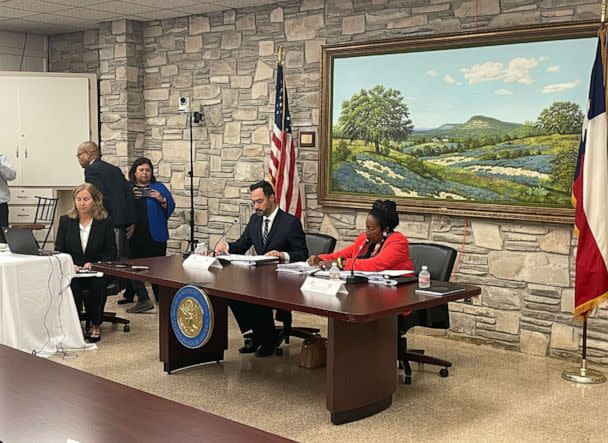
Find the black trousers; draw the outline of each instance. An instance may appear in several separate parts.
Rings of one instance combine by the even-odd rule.
[[[167,245],[166,241],[162,243],[151,241],[143,243],[130,238],[129,243],[129,258],[146,258],[162,256],[166,256]],[[144,301],[150,298],[143,282],[134,280],[129,280],[124,296],[124,298],[133,299],[136,294],[139,301]],[[152,287],[157,303],[159,299],[159,286],[153,283]]]
[[[85,309],[86,319],[95,325],[100,325],[102,322],[104,309],[107,297],[106,292],[107,280],[103,277],[88,277],[84,278],[73,278],[70,284],[77,308],[84,304]]]
[[[272,309],[267,307],[257,305],[239,301],[230,301],[230,306],[236,319],[242,334],[252,329],[253,333],[253,342],[254,346],[265,345],[269,345],[273,344],[275,336],[275,328]]]
[[[8,224],[9,214],[8,203],[0,203],[0,227],[7,227],[10,225]]]

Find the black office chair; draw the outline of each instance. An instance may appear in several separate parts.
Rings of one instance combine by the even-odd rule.
[[[119,318],[115,312],[104,311],[102,319],[102,323],[105,322],[112,323],[112,325],[123,324],[123,332],[130,332],[130,320],[120,317]],[[120,229],[114,229],[114,230],[119,260],[123,258],[125,246],[124,244],[125,240],[124,232]],[[120,281],[116,279],[108,280],[106,288],[106,295],[110,296],[118,294],[122,289]],[[85,319],[82,305],[79,307],[79,317],[81,321]],[[91,326],[87,323],[84,328],[88,331]],[[86,297],[86,290],[82,292]]]
[[[16,223],[11,226],[11,228],[37,230],[47,230],[44,240],[39,248],[44,249],[53,226],[55,218],[55,216],[58,200],[57,198],[51,198],[36,196],[38,200],[34,221],[31,223]]]
[[[415,311],[406,316],[398,315],[398,355],[399,367],[403,369],[405,373],[404,384],[411,384],[411,372],[410,362],[416,362],[420,364],[430,364],[444,367],[439,372],[440,376],[445,377],[449,375],[448,368],[452,366],[451,362],[423,354],[425,350],[415,350],[407,348],[406,332],[414,326],[420,326],[443,329],[449,328],[449,313],[447,303],[436,307]],[[457,255],[457,251],[450,247],[440,245],[420,243],[409,243],[409,254],[417,274],[423,265],[427,266],[432,280],[449,281]]]
[[[283,326],[276,326],[277,334],[275,355],[282,355],[283,351],[279,346],[284,342],[288,345],[290,341],[290,337],[295,337],[305,339],[319,334],[320,330],[317,328],[294,326],[292,324],[292,311],[277,309],[275,319],[283,324]],[[307,247],[309,251],[309,255],[316,255],[330,253],[334,251],[336,243],[336,239],[329,235],[317,233],[306,233],[306,239]],[[251,339],[251,333],[244,336],[247,339]]]

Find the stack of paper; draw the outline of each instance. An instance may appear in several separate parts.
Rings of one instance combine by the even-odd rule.
[[[282,272],[293,273],[303,275],[308,275],[318,270],[318,268],[309,265],[305,262],[301,261],[303,262],[298,262],[281,264],[277,264],[277,271]]]
[[[383,284],[388,285],[395,285],[412,281],[416,281],[415,272],[408,270],[388,270],[379,272],[363,271],[354,271],[354,275],[359,276],[364,276],[368,278],[369,283]],[[320,277],[329,277],[329,271],[325,270],[315,272],[315,276]],[[344,280],[351,275],[351,271],[340,271],[340,279]]]
[[[258,264],[275,263],[279,261],[278,257],[267,256],[263,255],[253,255],[232,254],[228,254],[216,257],[221,261],[229,262],[235,264],[248,265],[253,266]]]

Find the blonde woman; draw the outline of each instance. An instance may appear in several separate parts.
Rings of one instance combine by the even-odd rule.
[[[84,183],[77,187],[73,192],[73,206],[68,213],[60,218],[54,249],[71,255],[74,263],[75,272],[85,269],[90,270],[92,262],[114,260],[117,255],[117,250],[112,222],[103,206],[103,198],[101,194],[92,184]],[[91,324],[89,342],[95,342],[100,340],[100,330],[106,298],[106,278],[90,277],[92,278],[74,278],[70,284],[77,306],[84,302],[86,315]],[[86,289],[89,293],[83,298],[82,292]]]

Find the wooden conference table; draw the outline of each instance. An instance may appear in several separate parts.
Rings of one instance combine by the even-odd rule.
[[[82,442],[183,442],[190,441],[223,442],[245,441],[250,442],[283,442],[288,440],[278,436],[135,389],[53,362],[37,358],[29,354],[0,345],[0,404],[3,410],[0,414],[0,441],[15,443],[20,442],[51,442],[64,443],[69,441]]]
[[[389,407],[396,388],[397,325],[396,316],[402,312],[437,306],[454,300],[471,297],[481,293],[478,287],[464,285],[465,291],[440,297],[418,295],[414,294],[415,284],[392,287],[368,284],[347,284],[349,295],[328,296],[324,295],[306,296],[299,289],[305,279],[301,275],[276,272],[274,265],[263,265],[252,268],[234,265],[208,271],[185,269],[180,256],[172,256],[130,260],[131,264],[149,266],[149,271],[134,271],[109,264],[96,264],[93,268],[110,275],[149,282],[160,285],[159,305],[160,357],[166,372],[196,364],[222,360],[227,344],[227,308],[229,300],[238,300],[271,307],[314,314],[328,318],[328,342],[326,392],[326,405],[331,414],[331,423],[342,424],[372,415]],[[176,291],[187,284],[195,284],[207,293],[213,306],[215,322],[213,334],[205,346],[191,350],[181,345],[172,330],[170,316],[171,303]]]

